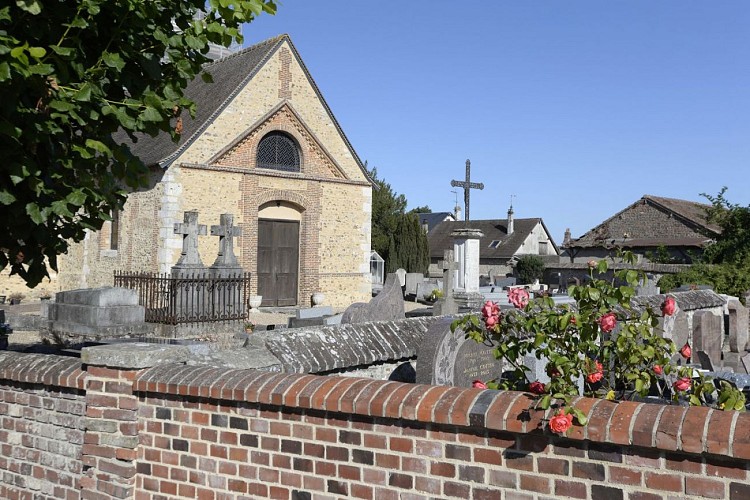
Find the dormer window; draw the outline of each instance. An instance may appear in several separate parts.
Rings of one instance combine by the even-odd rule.
[[[300,157],[299,150],[295,141],[289,136],[280,132],[272,132],[263,137],[259,144],[257,151],[256,164],[257,168],[271,169],[289,172],[300,172]]]

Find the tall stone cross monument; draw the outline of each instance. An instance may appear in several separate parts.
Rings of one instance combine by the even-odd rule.
[[[198,224],[198,211],[186,211],[184,214],[184,223],[174,223],[174,233],[183,235],[183,246],[180,258],[173,268],[173,272],[183,270],[195,270],[204,268],[204,264],[201,260],[198,250],[198,236],[207,234],[205,225]]]
[[[220,219],[220,224],[211,226],[210,231],[212,236],[220,236],[218,255],[211,268],[240,268],[238,261],[234,253],[233,244],[233,238],[241,235],[241,229],[233,224],[233,214],[221,214]]]
[[[470,180],[470,160],[466,159],[466,164],[465,181],[451,180],[451,187],[462,187],[464,191],[465,211],[465,221],[470,221],[470,189],[474,189],[483,190],[484,186],[483,183],[472,183]]]
[[[458,263],[454,259],[453,250],[445,250],[443,260],[437,264],[443,269],[443,296],[433,307],[433,315],[448,315],[457,313],[458,307],[454,298],[454,276],[459,267]]]

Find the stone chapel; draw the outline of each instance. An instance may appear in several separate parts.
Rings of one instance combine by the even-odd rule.
[[[184,93],[198,104],[195,120],[186,111],[175,122],[182,135],[176,144],[165,134],[155,137],[144,136],[130,147],[152,170],[151,188],[130,194],[123,211],[60,258],[60,270],[52,286],[59,290],[112,285],[114,270],[167,273],[180,257],[183,237],[173,229],[187,211],[199,211],[199,224],[218,225],[221,214],[231,213],[242,234],[235,239],[235,253],[244,271],[252,273],[252,293],[263,294],[263,306],[309,306],[312,293],[325,293],[325,305],[342,306],[371,298],[369,263],[370,253],[372,183],[363,164],[338,123],[288,35],[277,36],[207,65],[205,69],[213,77],[213,84],[196,77]],[[203,264],[211,265],[218,253],[218,237],[200,236],[198,247]]]

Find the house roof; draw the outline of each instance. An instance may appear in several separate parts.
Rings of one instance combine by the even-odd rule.
[[[418,213],[417,215],[419,219],[420,226],[427,224],[428,228],[428,233],[430,232],[438,225],[448,218],[453,219],[453,214],[449,212],[436,212],[432,213]]]
[[[182,130],[179,140],[175,143],[167,133],[163,132],[154,137],[144,134],[135,134],[138,140],[134,144],[124,131],[118,131],[113,138],[119,142],[129,144],[131,151],[148,166],[167,167],[198,138],[257,73],[283,43],[287,42],[331,120],[366,178],[371,179],[362,162],[338,123],[288,35],[284,34],[266,40],[225,57],[205,65],[204,70],[212,76],[213,83],[204,82],[200,76],[189,82],[184,91],[184,95],[196,103],[196,115],[193,120],[187,111],[181,112]]]
[[[668,214],[679,219],[682,223],[692,228],[695,232],[696,236],[671,237],[667,235],[656,237],[642,237],[653,221],[637,219],[627,228],[627,232],[631,237],[616,240],[620,244],[631,247],[684,246],[700,247],[713,237],[717,236],[721,231],[720,227],[707,221],[707,210],[710,205],[684,200],[647,195],[643,197],[590,230],[579,238],[572,240],[568,246],[570,248],[582,248],[601,247],[604,242],[612,237],[609,233],[609,223],[625,212],[634,209],[637,205],[647,203]]]
[[[507,235],[507,219],[493,220],[472,220],[467,227],[464,221],[444,221],[428,234],[431,258],[442,258],[445,250],[453,248],[454,241],[450,234],[457,229],[468,227],[479,230],[484,234],[480,241],[480,259],[509,259],[514,256],[537,224],[541,223],[548,237],[549,233],[541,218],[520,218],[514,220],[514,233]],[[560,252],[550,235],[550,240],[556,253]],[[491,249],[490,244],[494,241],[501,242],[495,247]]]

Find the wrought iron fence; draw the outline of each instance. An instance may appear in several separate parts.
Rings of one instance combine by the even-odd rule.
[[[133,289],[138,292],[139,304],[145,307],[146,322],[172,325],[198,323],[238,321],[245,318],[248,308],[248,299],[250,295],[250,273],[242,273],[226,277],[215,277],[204,272],[176,277],[168,274],[129,272],[114,271],[114,286]]]

